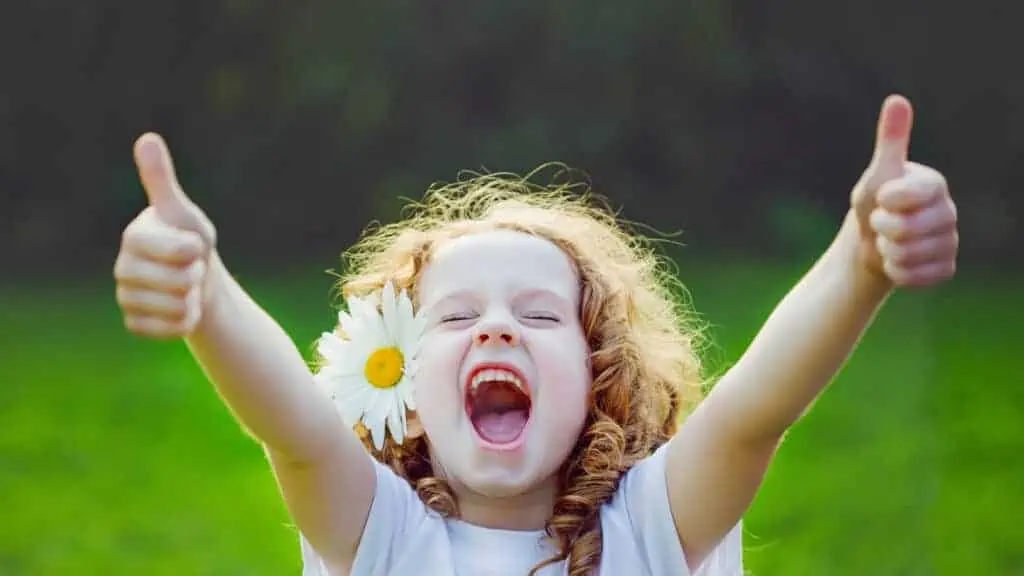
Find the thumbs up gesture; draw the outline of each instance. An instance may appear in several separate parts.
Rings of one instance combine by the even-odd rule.
[[[139,138],[134,147],[135,161],[149,204],[124,230],[121,247],[114,266],[117,301],[122,310],[126,328],[135,334],[153,338],[175,338],[187,336],[195,328],[201,317],[205,294],[204,286],[211,255],[215,247],[215,228],[203,212],[188,198],[178,182],[170,155],[163,140],[155,134],[146,134]]]
[[[870,272],[883,276],[895,286],[918,287],[930,286],[947,280],[954,275],[958,250],[957,211],[943,174],[929,167],[907,161],[913,116],[912,104],[903,97],[894,95],[886,99],[880,112],[873,158],[851,195],[851,203],[860,235],[859,257]]]

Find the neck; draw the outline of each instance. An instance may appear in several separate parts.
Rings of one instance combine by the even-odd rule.
[[[543,530],[552,513],[558,490],[557,477],[552,477],[523,493],[509,496],[495,497],[477,493],[462,485],[452,483],[452,488],[457,499],[460,520],[470,524],[488,528],[511,530]]]

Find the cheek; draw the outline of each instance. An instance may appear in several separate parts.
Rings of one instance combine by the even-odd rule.
[[[551,392],[543,399],[552,408],[551,412],[560,416],[556,421],[559,427],[566,428],[578,427],[584,419],[589,408],[589,396],[591,381],[591,375],[587,361],[588,355],[584,345],[575,343],[568,348],[564,345],[558,346],[551,343],[546,346],[542,345],[539,349],[543,353],[536,358],[537,368],[542,381],[546,383]]]
[[[458,373],[460,356],[458,347],[455,342],[446,342],[444,336],[437,336],[424,341],[420,349],[417,360],[418,366],[415,379],[415,395],[418,415],[427,430],[433,427],[434,422],[451,419],[452,413],[457,409],[461,409],[461,404],[458,400]]]

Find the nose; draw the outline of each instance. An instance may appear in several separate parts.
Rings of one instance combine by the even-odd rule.
[[[514,325],[506,318],[500,318],[492,317],[478,323],[474,336],[474,343],[477,345],[490,345],[495,344],[500,345],[517,346],[520,340],[518,331]]]

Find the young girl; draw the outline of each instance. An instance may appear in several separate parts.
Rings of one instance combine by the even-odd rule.
[[[487,176],[432,190],[409,219],[366,236],[353,250],[340,287],[349,305],[319,344],[319,367],[312,372],[285,332],[235,283],[217,254],[214,226],[180,189],[163,141],[151,134],[139,139],[134,153],[150,204],[127,228],[115,267],[118,298],[128,330],[147,337],[183,337],[235,417],[264,445],[284,499],[300,531],[304,574],[423,575],[625,574],[734,576],[742,573],[740,523],[784,434],[833,377],[893,287],[931,285],[952,277],[957,250],[956,211],[940,173],[907,160],[912,109],[906,99],[891,96],[882,107],[873,159],[852,193],[851,209],[831,247],[778,306],[743,356],[703,399],[695,327],[673,291],[674,281],[644,241],[625,232],[610,214],[562,188],[536,188],[519,178]]]

